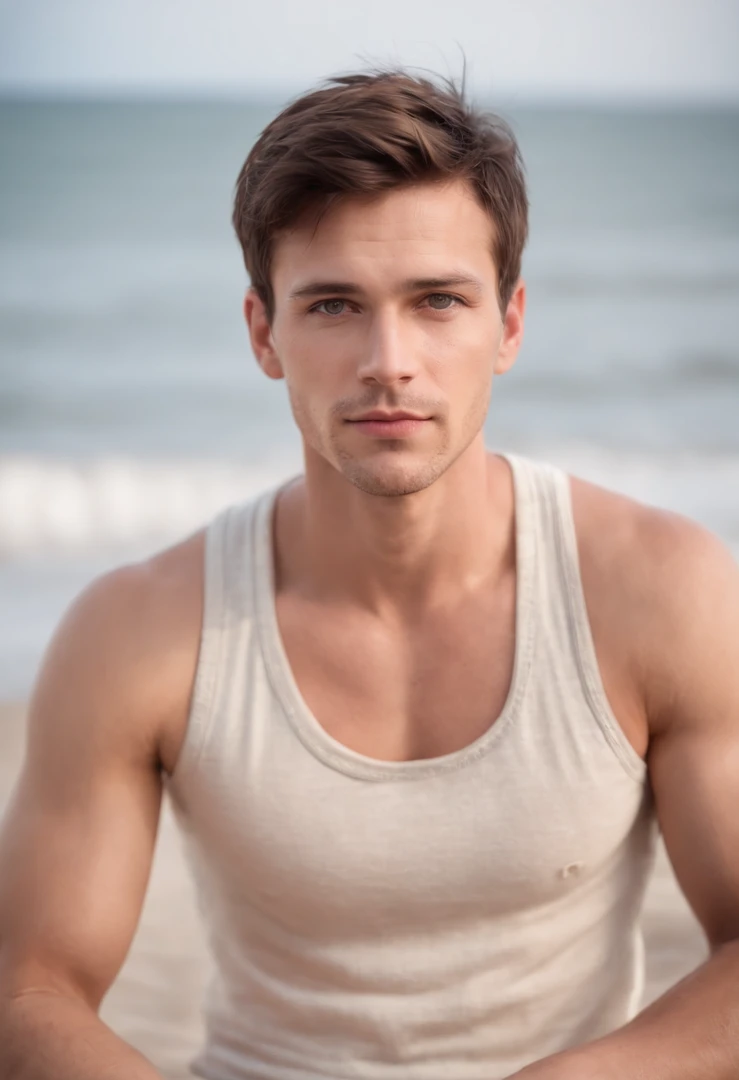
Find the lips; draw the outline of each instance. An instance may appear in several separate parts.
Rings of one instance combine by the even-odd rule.
[[[386,412],[379,410],[373,410],[358,417],[348,421],[356,431],[367,437],[389,440],[407,439],[422,432],[432,418],[421,416],[401,410]]]
[[[399,422],[404,420],[419,421],[426,420],[430,418],[403,411],[384,412],[379,410],[374,410],[355,418],[351,418],[349,422],[356,423],[360,423],[370,421],[377,421],[389,423]]]

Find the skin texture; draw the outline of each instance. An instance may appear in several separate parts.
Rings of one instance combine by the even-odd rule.
[[[331,735],[368,756],[397,760],[446,754],[473,740],[496,718],[509,687],[513,654],[515,575],[511,478],[506,463],[486,453],[480,430],[491,385],[514,362],[524,329],[525,289],[521,282],[504,313],[499,311],[490,222],[463,184],[424,186],[336,204],[317,226],[308,221],[277,239],[274,264],[276,314],[270,326],[259,298],[250,291],[244,307],[255,355],[268,377],[284,378],[305,446],[305,477],[282,494],[276,516],[277,614],[289,661],[307,704]],[[202,535],[198,534],[143,564],[122,568],[92,584],[69,612],[49,649],[32,702],[26,763],[0,842],[0,1075],[25,1080],[153,1080],[157,1073],[97,1020],[96,1009],[124,959],[139,915],[151,860],[161,797],[161,770],[173,770],[185,732],[202,616]],[[620,1032],[524,1070],[527,1080],[729,1080],[739,1075],[739,676],[734,653],[739,634],[739,571],[717,539],[689,522],[573,479],[573,504],[587,606],[606,692],[629,741],[648,762],[660,823],[681,885],[708,937],[714,955],[705,965]],[[379,439],[352,425],[358,415],[372,408],[405,408],[427,418],[409,437]],[[316,679],[318,654],[333,677]],[[322,281],[333,288],[296,297]],[[452,276],[468,284],[439,285]]]

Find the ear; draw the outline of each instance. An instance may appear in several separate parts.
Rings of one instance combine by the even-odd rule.
[[[525,308],[526,304],[526,287],[524,281],[520,279],[508,304],[503,323],[503,332],[494,367],[494,374],[503,374],[511,368],[517,356],[523,337]]]
[[[243,309],[249,332],[250,339],[253,351],[258,363],[267,376],[273,379],[280,379],[285,377],[280,360],[275,347],[271,328],[264,303],[254,288],[250,288],[247,292],[244,301]]]

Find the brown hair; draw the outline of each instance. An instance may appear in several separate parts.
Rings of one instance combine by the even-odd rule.
[[[329,80],[324,86],[295,100],[266,127],[251,150],[238,177],[232,220],[253,286],[264,303],[270,320],[274,313],[274,297],[269,275],[274,236],[312,210],[319,216],[337,197],[372,194],[420,182],[460,178],[469,182],[494,223],[493,257],[497,268],[501,311],[505,311],[521,272],[521,258],[528,231],[528,204],[523,164],[517,141],[510,127],[498,116],[473,109],[453,81],[436,83],[400,70],[347,75]]]

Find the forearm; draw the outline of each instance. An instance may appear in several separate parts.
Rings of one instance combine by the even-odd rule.
[[[0,1076],[5,1080],[162,1080],[161,1076],[140,1054],[114,1034],[83,1001],[51,992],[32,992],[0,1002]]]
[[[739,1075],[739,941],[723,946],[707,962],[661,997],[624,1027],[599,1040],[540,1062],[517,1074],[515,1080],[622,1080],[625,1076],[632,1080],[735,1080]]]

